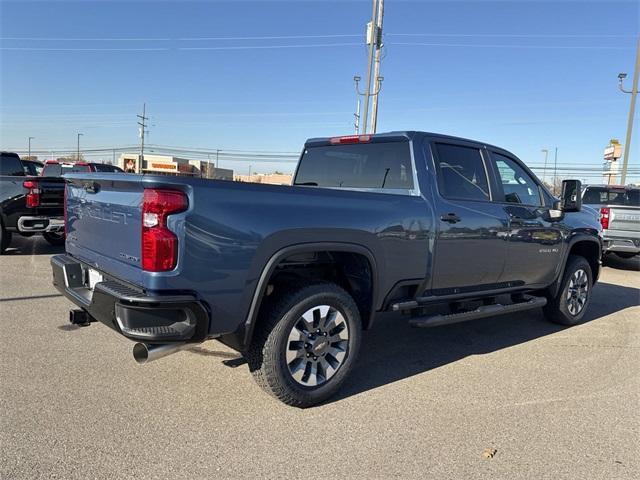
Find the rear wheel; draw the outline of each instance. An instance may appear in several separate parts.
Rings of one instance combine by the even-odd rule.
[[[588,262],[583,256],[571,255],[568,260],[559,290],[557,294],[554,298],[549,298],[547,305],[543,308],[546,318],[555,323],[566,325],[574,325],[580,322],[584,316],[590,300],[593,282],[591,268]]]
[[[352,369],[359,349],[361,334],[361,321],[357,307],[351,296],[341,288],[333,284],[324,283],[304,287],[288,292],[265,308],[247,356],[250,369],[257,383],[266,391],[288,405],[300,407],[308,407],[323,401],[335,394]]]
[[[61,246],[65,245],[65,236],[63,233],[51,232],[45,232],[47,233],[43,233],[43,238],[50,244],[54,246]]]

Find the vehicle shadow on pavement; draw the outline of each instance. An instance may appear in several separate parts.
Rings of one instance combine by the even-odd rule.
[[[485,354],[520,344],[570,328],[548,322],[544,318],[541,310],[535,310],[522,314],[501,316],[428,329],[417,329],[409,327],[407,318],[392,313],[377,319],[371,331],[365,332],[358,361],[354,370],[338,395],[325,403],[330,403],[416,375],[426,372],[475,354]],[[607,283],[598,283],[595,287],[589,308],[583,323],[594,321],[621,310],[638,305],[640,290]]]
[[[617,255],[608,254],[603,259],[603,265],[613,268],[622,270],[635,271],[640,271],[640,257],[637,256],[633,258],[629,259],[625,259],[615,256]]]
[[[64,253],[65,249],[64,246],[52,246],[38,234],[30,237],[23,237],[17,234],[13,234],[11,244],[4,254],[5,256],[37,255],[50,255]]]

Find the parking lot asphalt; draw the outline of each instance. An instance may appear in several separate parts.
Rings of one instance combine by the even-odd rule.
[[[15,239],[16,247],[0,258],[0,322],[2,345],[0,352],[0,477],[8,479],[61,478],[67,479],[290,478],[632,479],[640,476],[640,272],[637,263],[615,260],[605,266],[584,323],[571,329],[548,323],[535,311],[425,330],[411,329],[404,318],[391,315],[381,319],[365,336],[357,368],[338,397],[323,405],[304,410],[284,406],[263,393],[253,381],[245,364],[234,368],[222,363],[238,356],[215,340],[144,366],[137,365],[131,357],[132,344],[102,325],[75,328],[66,322],[71,304],[51,287],[49,257],[59,251],[40,239]],[[494,457],[483,456],[485,449],[495,449]]]

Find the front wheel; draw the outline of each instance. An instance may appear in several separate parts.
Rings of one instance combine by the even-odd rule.
[[[361,340],[361,321],[357,307],[353,299],[346,291],[334,284],[324,283],[304,287],[290,291],[264,308],[251,346],[247,354],[249,367],[257,383],[266,391],[286,404],[303,408],[317,404],[334,395],[353,368]]]
[[[559,290],[555,297],[548,299],[548,304],[543,308],[546,318],[555,323],[572,326],[580,322],[584,316],[591,297],[591,293],[593,284],[591,268],[588,262],[583,256],[571,255],[568,260]]]
[[[55,246],[64,246],[65,244],[65,236],[63,233],[49,232],[45,232],[47,233],[43,233],[43,237],[50,245]]]

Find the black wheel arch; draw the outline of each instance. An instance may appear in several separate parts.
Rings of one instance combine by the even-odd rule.
[[[367,318],[362,318],[363,328],[369,328],[373,321],[379,294],[378,267],[373,253],[367,248],[359,244],[342,242],[316,242],[292,245],[285,247],[273,253],[262,270],[253,293],[247,318],[238,331],[231,335],[219,339],[237,350],[244,351],[250,345],[259,314],[269,283],[279,264],[292,256],[316,252],[349,253],[362,256],[367,260],[371,277],[371,294],[368,300]]]
[[[600,237],[584,233],[578,233],[572,237],[568,244],[557,276],[554,282],[548,288],[549,295],[554,298],[558,293],[568,260],[571,255],[579,255],[583,257],[588,261],[592,271],[592,280],[594,284],[597,282],[600,272],[602,255],[602,242]]]

